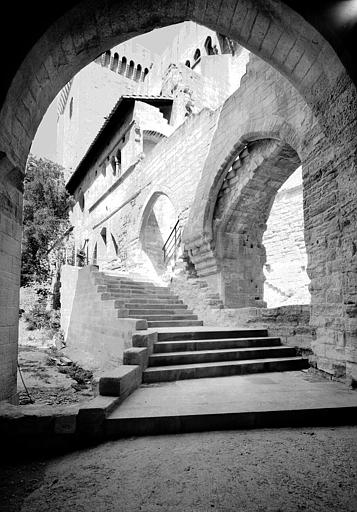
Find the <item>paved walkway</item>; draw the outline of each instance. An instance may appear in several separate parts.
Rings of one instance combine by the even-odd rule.
[[[124,418],[158,416],[230,413],[269,411],[340,407],[357,407],[357,392],[347,388],[345,384],[327,380],[317,375],[312,374],[306,371],[293,371],[291,372],[282,372],[198,379],[143,385],[125,400],[123,404],[111,414],[110,418]]]

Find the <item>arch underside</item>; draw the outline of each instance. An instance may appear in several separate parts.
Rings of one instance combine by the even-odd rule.
[[[229,184],[218,197],[213,217],[213,238],[212,245],[217,258],[217,266],[220,273],[221,291],[222,298],[227,307],[236,307],[259,306],[265,305],[263,299],[264,276],[263,267],[266,261],[266,252],[262,241],[271,208],[278,190],[297,168],[300,164],[300,160],[296,152],[288,144],[274,140],[261,140],[249,144],[247,156],[243,158],[237,176],[229,180]]]
[[[141,2],[124,2],[83,0],[52,24],[34,44],[13,77],[0,112],[0,164],[1,192],[6,199],[1,207],[2,226],[0,289],[6,305],[0,332],[3,340],[1,359],[8,357],[8,347],[16,346],[18,317],[18,294],[21,228],[21,181],[31,143],[41,120],[52,100],[79,70],[110,48],[136,35],[160,27],[188,20],[195,21],[235,40],[265,60],[290,81],[314,114],[316,122],[312,128],[305,128],[305,134],[298,147],[286,138],[297,151],[304,163],[305,227],[312,295],[312,325],[316,326],[317,336],[314,348],[320,367],[332,369],[334,364],[343,364],[348,374],[357,376],[357,329],[355,321],[357,278],[355,270],[355,234],[357,230],[356,181],[356,117],[357,107],[356,90],[343,66],[330,45],[304,18],[278,0],[265,0],[264,5],[253,0],[224,2],[192,0],[187,2],[154,0]],[[218,167],[230,164],[235,145],[221,139],[221,151],[224,156],[211,153],[210,157]],[[5,397],[11,396],[16,386],[16,358],[12,357],[4,378]],[[197,196],[202,211],[204,202],[209,199],[209,190],[203,189]],[[205,233],[206,225],[201,232],[209,246],[211,233]],[[243,134],[255,131],[248,128],[235,135],[237,142]],[[8,174],[8,161],[16,172]],[[275,119],[270,118],[268,124],[274,125]]]

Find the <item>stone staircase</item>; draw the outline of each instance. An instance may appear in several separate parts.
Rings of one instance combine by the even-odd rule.
[[[101,296],[102,300],[115,300],[115,308],[118,309],[118,317],[122,317],[137,318],[146,320],[148,328],[173,327],[203,326],[203,324],[191,310],[188,310],[186,305],[165,286],[159,286],[149,281],[134,280],[127,277],[118,276],[102,273],[101,280],[97,291],[102,292]]]
[[[195,330],[158,332],[158,341],[153,344],[153,352],[149,357],[149,366],[143,373],[143,382],[148,383],[210,377],[218,377],[263,372],[277,372],[302,369],[308,367],[308,360],[296,355],[296,349],[282,345],[280,338],[268,336],[267,330],[216,330],[207,328],[207,330]]]
[[[145,320],[149,329],[158,329],[156,339],[153,343],[142,376],[142,382],[149,383],[211,377],[218,377],[263,372],[278,372],[308,368],[308,359],[297,356],[294,348],[282,345],[279,337],[269,337],[267,329],[217,329],[213,327],[203,327],[203,322],[175,295],[166,286],[160,286],[152,282],[121,276],[101,273],[99,288],[102,300],[114,300],[114,304],[118,311],[118,316]],[[133,338],[133,351],[136,344]]]

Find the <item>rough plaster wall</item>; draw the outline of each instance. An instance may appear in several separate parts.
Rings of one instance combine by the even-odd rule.
[[[97,286],[95,282],[95,273],[88,266],[83,268],[63,266],[61,276],[61,326],[66,334],[65,340],[66,344],[65,352],[74,360],[88,368],[103,369],[114,367],[123,362],[123,350],[132,346],[132,334],[136,329],[136,320],[132,319],[118,318],[113,300],[101,300],[101,293],[97,291]]]

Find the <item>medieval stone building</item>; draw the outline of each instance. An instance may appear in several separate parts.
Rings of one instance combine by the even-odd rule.
[[[353,54],[349,48],[349,28],[343,8],[333,17],[334,9],[310,14],[302,7],[291,7],[289,2],[264,2],[264,8],[254,2],[203,3],[194,1],[183,4],[150,2],[137,13],[135,4],[128,3],[88,9],[85,2],[42,21],[20,53],[13,60],[2,85],[0,159],[2,204],[1,215],[1,398],[14,398],[16,385],[17,328],[23,170],[33,135],[48,105],[62,88],[59,123],[63,123],[63,149],[67,143],[65,124],[71,122],[84,146],[77,145],[76,133],[71,133],[73,163],[65,162],[74,172],[70,186],[78,199],[74,215],[79,247],[88,238],[90,259],[107,265],[117,261],[123,271],[146,272],[148,263],[160,272],[150,239],[160,231],[163,241],[175,218],[182,223],[181,239],[187,264],[200,283],[224,306],[212,312],[198,290],[194,299],[202,317],[206,314],[225,325],[244,324],[252,313],[262,321],[270,314],[265,304],[264,284],[274,270],[274,259],[267,259],[266,248],[272,236],[263,239],[274,199],[283,184],[302,165],[305,258],[300,238],[297,242],[299,267],[305,286],[309,275],[311,299],[308,336],[316,365],[325,371],[356,380],[355,170],[356,92]],[[195,49],[162,58],[160,66],[154,56],[143,53],[141,58],[114,48],[134,34],[189,19],[212,29]],[[91,68],[107,74],[113,83],[124,82],[129,89],[115,92],[94,124],[80,117],[82,92],[75,96],[76,78],[70,83],[75,73],[92,61]],[[173,283],[190,301],[190,282]],[[133,330],[124,318],[122,339],[124,347]],[[171,208],[172,218],[160,230],[160,219],[167,220],[164,210]],[[162,195],[170,199],[171,205],[154,206]],[[253,53],[249,54],[230,41],[236,41]],[[216,89],[209,76],[217,78]],[[114,145],[105,149],[106,140]],[[108,111],[119,101],[112,114]],[[158,83],[155,76],[165,77]]]

